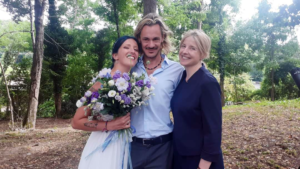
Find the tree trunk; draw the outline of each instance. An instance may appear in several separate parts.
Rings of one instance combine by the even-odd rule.
[[[156,13],[157,4],[157,0],[143,0],[144,13],[143,14],[144,16],[150,13]]]
[[[9,100],[9,104],[11,116],[11,127],[10,125],[11,130],[14,130],[14,121],[13,110],[12,101],[11,99],[9,90],[5,75],[5,73],[2,66],[1,62],[0,61],[1,72],[2,70],[3,77],[5,84],[7,92],[7,95]]]
[[[77,1],[78,0],[73,0],[74,6],[74,17],[73,22],[72,22],[70,27],[72,28],[70,29],[74,29],[77,19],[78,8]]]
[[[275,90],[274,75],[274,69],[272,69],[270,75],[271,73],[271,86],[272,84],[271,93],[271,101],[275,101]]]
[[[34,52],[33,57],[33,61],[31,71],[31,83],[30,88],[29,101],[27,113],[27,119],[24,120],[24,125],[25,127],[35,129],[36,117],[37,113],[38,103],[40,84],[41,74],[42,68],[42,64],[44,49],[43,43],[44,39],[44,27],[43,23],[44,17],[44,13],[46,4],[46,0],[35,0],[35,26],[36,34]]]
[[[59,117],[61,117],[61,110],[62,98],[62,94],[60,93],[56,93],[54,94],[55,100],[55,104],[56,114],[56,118]]]
[[[225,58],[224,60],[225,55],[226,51],[225,53],[226,48],[225,43],[225,32],[224,32],[223,29],[219,30],[219,37],[218,48],[217,52],[219,57],[219,65],[220,81],[220,85],[222,94],[221,95],[222,106],[226,105],[225,104],[224,88],[225,74]],[[222,11],[223,10],[219,9],[219,21],[220,27],[223,28],[223,20]]]
[[[31,22],[30,27],[31,37],[33,49],[34,52],[35,43],[34,30],[33,15],[32,10],[33,12],[32,8],[32,4],[31,0],[28,0],[28,2],[30,10],[30,24]]]
[[[275,90],[274,75],[274,70],[275,69],[271,68],[270,76],[271,80],[271,87],[272,85],[271,92],[271,101],[275,101]],[[270,59],[271,63],[275,60],[274,56],[275,48],[275,37],[273,36],[275,36],[272,32],[271,37],[271,44],[270,55]]]
[[[118,0],[113,0],[112,3],[114,12],[115,20],[117,31],[118,38],[120,38],[119,22],[119,19],[117,9]]]
[[[202,28],[202,21],[198,20],[198,24],[197,25],[199,30],[203,29]],[[200,4],[201,4],[199,7],[199,12],[203,11],[202,10],[203,0],[200,0]]]

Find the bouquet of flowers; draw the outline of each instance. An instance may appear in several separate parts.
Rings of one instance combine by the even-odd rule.
[[[101,88],[97,91],[93,92],[87,91],[83,97],[76,103],[77,107],[86,106],[85,110],[86,114],[88,108],[92,110],[91,115],[87,118],[90,120],[98,119],[97,120],[109,121],[121,116],[124,116],[134,108],[143,105],[147,105],[146,101],[148,100],[153,93],[154,87],[151,85],[156,83],[156,79],[151,75],[148,80],[145,80],[145,75],[138,76],[138,74],[134,72],[130,74],[126,73],[121,73],[120,71],[116,71],[112,78],[111,75],[111,69],[103,68],[99,73],[92,81],[94,84],[97,80],[102,84]]]
[[[118,117],[126,115],[129,112],[134,108],[144,105],[147,105],[147,101],[153,93],[154,88],[152,85],[156,83],[156,79],[152,76],[149,76],[149,80],[145,80],[145,75],[138,76],[137,72],[129,73],[121,73],[120,71],[116,71],[114,75],[111,78],[111,69],[103,68],[99,73],[92,81],[94,84],[97,80],[102,84],[101,88],[97,91],[93,92],[87,91],[83,97],[76,103],[77,107],[86,106],[85,114],[89,108],[91,111],[91,115],[87,117],[90,120],[95,120],[110,121]],[[87,158],[97,151],[102,150],[102,152],[111,144],[117,140],[122,140],[122,147],[119,153],[122,155],[122,159],[120,166],[124,167],[125,162],[127,161],[131,169],[132,169],[131,159],[130,154],[130,143],[132,140],[132,135],[135,131],[133,126],[129,129],[124,129],[116,131],[111,131],[104,141],[85,158]],[[125,155],[125,149],[126,151],[128,155]]]

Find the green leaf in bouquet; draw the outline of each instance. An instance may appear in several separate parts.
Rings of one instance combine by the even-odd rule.
[[[99,79],[101,78],[98,79],[96,80],[102,84],[104,84],[104,83],[103,79]]]
[[[111,89],[104,87],[100,90],[105,91],[109,91]]]
[[[105,109],[101,110],[101,114],[106,115],[104,114],[108,114],[111,110],[111,108],[103,108]]]

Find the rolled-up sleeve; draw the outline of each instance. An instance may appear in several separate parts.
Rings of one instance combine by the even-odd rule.
[[[217,81],[213,81],[205,83],[201,86],[201,88],[202,92],[200,100],[201,109],[202,113],[202,119],[204,139],[203,150],[201,153],[201,158],[207,161],[216,162],[221,154],[221,150],[222,124],[222,111],[221,96],[221,92],[220,87]]]

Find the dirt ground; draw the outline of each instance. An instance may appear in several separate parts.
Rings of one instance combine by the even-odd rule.
[[[264,106],[255,108],[243,107],[235,107],[223,110],[223,137],[222,146],[225,164],[225,168],[239,169],[248,168],[267,168],[296,169],[300,167],[300,108]],[[20,130],[12,132],[8,131],[8,121],[0,121],[0,169],[76,169],[79,162],[80,156],[90,132],[79,131],[75,130],[70,127],[70,120],[46,118],[48,119],[38,119],[36,126],[37,129],[33,131],[27,130]]]

